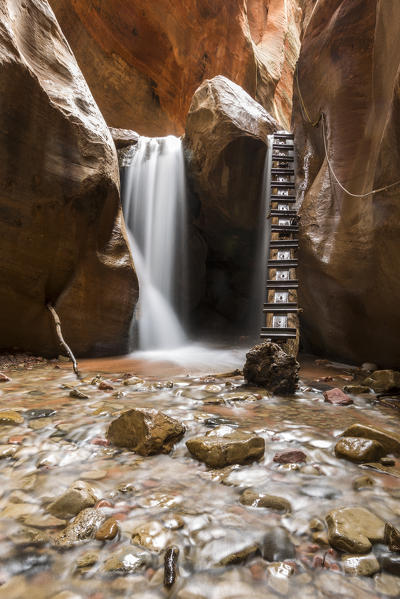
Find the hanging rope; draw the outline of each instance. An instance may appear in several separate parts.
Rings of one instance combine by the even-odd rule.
[[[329,170],[332,176],[340,188],[349,196],[357,198],[365,198],[369,196],[377,194],[392,188],[400,184],[400,180],[385,186],[363,194],[354,194],[344,187],[338,178],[334,170],[328,155],[326,128],[326,115],[321,111],[318,117],[315,121],[312,120],[306,107],[300,88],[298,74],[298,63],[297,63],[295,72],[297,88],[303,117],[307,120],[312,127],[317,127],[322,118],[322,128],[325,154]],[[303,35],[303,40],[304,40],[309,24],[311,21],[319,1],[318,0],[312,12]]]

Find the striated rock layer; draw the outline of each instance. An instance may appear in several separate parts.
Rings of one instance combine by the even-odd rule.
[[[77,355],[116,353],[127,349],[129,325],[138,290],[137,281],[127,244],[120,210],[118,168],[115,148],[110,134],[51,10],[44,0],[4,0],[0,5],[0,87],[2,100],[0,104],[0,177],[2,184],[0,203],[0,348],[15,348],[50,355],[60,353],[51,318],[45,306],[49,302],[55,305],[61,319],[65,338]]]
[[[290,119],[292,100],[292,77],[299,50],[299,38],[302,0],[198,0],[194,2],[165,0],[150,2],[146,0],[49,0],[52,6],[105,119],[110,126],[135,130],[144,135],[182,134],[192,95],[203,80],[222,74],[240,85],[287,127]]]
[[[316,352],[357,362],[372,361],[387,367],[400,367],[399,329],[400,269],[400,185],[378,194],[362,198],[352,197],[339,188],[329,171],[324,149],[322,123],[314,129],[302,115],[298,90],[296,96],[294,119],[299,171],[302,238],[300,248],[300,304],[304,311],[302,316],[303,336],[308,348]],[[303,40],[298,69],[301,93],[310,120],[317,120],[322,111],[325,115],[328,155],[334,170],[341,183],[354,194],[362,194],[400,180],[400,81],[399,77],[400,43],[398,28],[400,17],[400,3],[395,0],[325,0],[317,4]]]

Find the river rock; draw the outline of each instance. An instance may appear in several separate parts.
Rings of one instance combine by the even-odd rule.
[[[88,551],[81,555],[77,560],[76,564],[77,568],[82,569],[84,569],[89,568],[97,563],[99,559],[99,552],[95,551]]]
[[[152,557],[149,552],[141,548],[132,546],[133,547],[122,549],[107,559],[102,568],[105,573],[114,574],[124,574],[133,573],[141,570],[148,566],[152,565]]]
[[[380,570],[380,566],[377,559],[374,554],[371,553],[367,555],[344,555],[342,558],[342,564],[344,572],[348,574],[359,576],[371,576],[376,573]]]
[[[386,453],[382,445],[378,441],[370,439],[366,439],[359,437],[343,437],[335,444],[335,455],[340,458],[343,458],[356,463],[363,463],[377,461]]]
[[[371,549],[372,543],[382,541],[384,537],[384,522],[374,514],[365,508],[359,507],[346,507],[333,510],[326,516],[326,521],[328,525],[328,536],[330,545],[340,551],[357,554],[361,554],[368,553]]]
[[[367,475],[363,475],[353,480],[352,487],[353,485],[353,489],[358,490],[356,491],[366,488],[372,488],[375,484],[375,482],[373,478]]]
[[[343,387],[343,391],[346,393],[357,395],[362,394],[368,394],[372,391],[371,390],[368,386],[362,385],[347,385]]]
[[[384,447],[385,453],[391,453],[400,454],[400,435],[390,431],[385,431],[369,425],[359,424],[353,424],[342,433],[342,437],[360,437],[377,441]]]
[[[89,396],[80,390],[76,388],[72,390],[71,390],[69,394],[69,395],[71,398],[82,399],[89,399]]]
[[[392,370],[377,370],[364,380],[363,384],[371,388],[377,393],[382,393],[400,390],[400,372]]]
[[[86,508],[79,513],[67,526],[64,530],[54,537],[54,544],[56,548],[63,549],[69,549],[93,537],[106,518],[104,512],[100,509]]]
[[[277,526],[267,531],[263,538],[262,545],[262,557],[269,562],[281,561],[294,558],[296,554],[296,550],[294,545],[287,530],[281,527]]]
[[[382,570],[389,573],[400,577],[400,555],[393,553],[383,553],[378,557]]]
[[[10,410],[1,410],[0,413],[0,425],[18,425],[24,423],[24,419],[22,415],[18,412]]]
[[[48,418],[56,414],[56,410],[55,409],[47,408],[36,408],[38,409],[33,409],[25,411],[24,413],[24,417],[29,420]]]
[[[274,562],[267,566],[267,582],[268,586],[272,588],[275,592],[282,596],[287,597],[289,593],[289,584],[288,579],[293,573],[293,566],[287,563],[281,562]]]
[[[241,504],[253,507],[269,508],[280,511],[289,512],[292,510],[290,502],[286,499],[282,497],[260,493],[258,493],[250,489],[246,489],[242,494],[240,498],[240,502]]]
[[[245,464],[259,459],[264,455],[265,447],[265,442],[263,438],[251,433],[247,433],[240,431],[235,431],[231,427],[223,426],[209,431],[206,435],[188,440],[186,443],[188,449],[195,458],[214,468],[222,468],[234,464]]]
[[[385,544],[389,547],[390,551],[396,552],[400,552],[400,531],[396,528],[390,523],[386,521],[384,531],[384,540]]]
[[[165,549],[170,541],[170,534],[158,521],[152,521],[141,525],[132,532],[132,537],[131,542],[135,545],[139,545],[148,549],[153,552],[159,552]]]
[[[307,458],[306,454],[302,451],[297,449],[291,450],[282,450],[276,453],[273,458],[273,461],[279,463],[283,464],[298,463],[302,463],[306,462]]]
[[[16,452],[18,451],[18,447],[11,445],[0,445],[0,459],[4,459],[9,457],[13,457]]]
[[[119,531],[119,526],[117,520],[111,517],[106,520],[98,529],[95,536],[96,540],[105,541],[112,540],[118,535]]]
[[[47,511],[54,516],[61,519],[69,519],[75,516],[85,508],[93,507],[98,499],[98,498],[90,485],[83,481],[76,481],[70,488],[57,498],[47,507]]]
[[[136,408],[123,413],[115,420],[110,425],[107,432],[107,439],[116,446],[128,448],[144,456],[160,453],[169,453],[176,442],[182,438],[186,430],[183,424],[160,411],[154,409],[142,408]]]
[[[354,403],[353,400],[340,389],[338,388],[334,388],[329,390],[328,390],[323,393],[325,401],[331,404],[336,405],[350,405]]]
[[[298,381],[298,375],[299,365],[295,358],[287,354],[278,345],[271,342],[264,342],[253,347],[246,355],[246,362],[243,371],[245,380],[249,383],[261,386],[276,394],[285,395],[290,395],[296,392]]]
[[[374,577],[375,585],[375,590],[380,594],[391,597],[398,598],[400,595],[400,578],[396,577],[389,574],[381,573]]]
[[[46,306],[48,302],[54,304],[60,317],[64,337],[76,355],[114,355],[128,351],[130,322],[138,294],[138,283],[128,245],[121,210],[117,156],[112,138],[52,10],[46,0],[31,0],[20,2],[4,0],[0,16],[2,43],[0,88],[2,100],[0,108],[0,179],[4,184],[1,200],[0,249],[2,268],[0,275],[0,349],[14,347],[37,354],[57,356],[60,347],[52,318]]]
[[[1,372],[0,373],[0,383],[10,382],[11,380],[7,375]]]

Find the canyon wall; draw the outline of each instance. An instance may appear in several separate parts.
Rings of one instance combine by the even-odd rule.
[[[323,125],[313,126],[323,112],[327,152],[332,168],[342,185],[351,193],[361,195],[400,180],[400,39],[398,25],[400,21],[400,3],[396,0],[320,0],[305,32],[298,65],[299,90],[295,87],[294,127],[298,158],[298,181],[300,188],[302,238],[300,248],[300,304],[303,308],[302,321],[303,338],[307,349],[341,359],[359,362],[372,361],[382,366],[400,367],[400,346],[398,335],[400,328],[400,284],[398,274],[400,270],[400,184],[385,191],[364,197],[355,197],[342,190],[329,169],[325,153]]]
[[[60,314],[65,338],[77,355],[97,355],[123,352],[128,349],[129,326],[138,291],[137,281],[127,243],[120,209],[118,168],[115,145],[48,3],[43,0],[3,0],[0,4],[0,177],[2,184],[0,203],[0,349],[18,349],[46,355],[57,355],[60,351],[46,303],[52,303]]]
[[[187,114],[193,94],[202,81],[218,75],[224,75],[241,86],[284,126],[289,126],[292,102],[292,75],[300,47],[299,38],[302,14],[300,7],[302,0],[169,0],[153,2],[146,0],[50,0],[51,5],[79,63],[81,69],[108,125],[119,128],[132,129],[143,135],[154,136],[183,133]]]

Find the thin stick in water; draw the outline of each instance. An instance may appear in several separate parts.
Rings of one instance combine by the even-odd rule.
[[[81,374],[79,371],[76,359],[72,351],[68,345],[65,341],[62,334],[61,323],[58,314],[54,308],[51,304],[47,304],[47,307],[51,314],[53,318],[55,325],[56,333],[59,340],[61,346],[64,348],[71,360],[73,365],[73,369],[78,379],[82,378]]]

